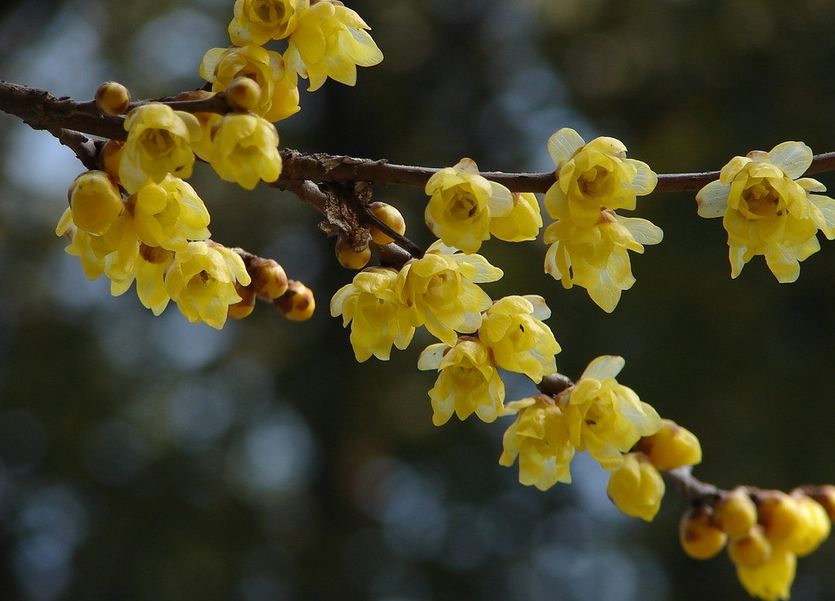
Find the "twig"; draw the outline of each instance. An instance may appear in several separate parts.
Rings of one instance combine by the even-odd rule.
[[[71,149],[84,166],[92,170],[99,169],[98,158],[98,150],[95,143],[79,132],[60,128],[48,130],[61,144]]]

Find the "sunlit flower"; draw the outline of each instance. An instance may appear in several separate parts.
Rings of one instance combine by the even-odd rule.
[[[260,180],[267,182],[275,182],[281,173],[282,163],[278,148],[279,139],[274,125],[263,118],[252,114],[227,114],[218,122],[213,130],[212,143],[209,160],[216,173],[224,180],[237,183],[247,189],[254,189]]]
[[[555,356],[561,349],[549,327],[541,321],[550,317],[550,312],[542,297],[534,295],[525,296],[508,296],[497,301],[486,311],[478,334],[479,338],[491,351],[497,365],[501,368],[525,374],[537,383],[545,375],[556,372]]]
[[[664,482],[657,468],[639,453],[629,453],[624,456],[623,464],[611,473],[607,488],[607,494],[612,502],[626,515],[638,517],[647,521],[652,521],[659,509],[665,490]]]
[[[637,196],[648,195],[655,187],[658,178],[645,162],[626,158],[626,147],[618,140],[608,137],[598,137],[587,144],[574,129],[564,128],[557,131],[548,141],[548,150],[557,167],[557,181],[548,190],[545,197],[546,208],[554,219],[567,219],[581,227],[588,227],[597,224],[601,209],[621,209],[634,210]]]
[[[249,44],[262,45],[273,39],[277,40],[287,38],[295,31],[300,17],[309,8],[309,0],[236,0],[234,6],[234,16],[228,27],[228,32],[232,42],[237,46],[245,46]]]
[[[415,328],[411,325],[406,308],[399,300],[395,289],[398,276],[398,272],[392,269],[382,268],[369,268],[357,274],[352,283],[344,286],[333,295],[330,306],[330,312],[333,317],[342,315],[345,328],[351,323],[350,339],[357,361],[364,362],[373,355],[382,360],[389,360],[392,344],[402,350],[408,346],[414,334]]]
[[[574,386],[562,394],[569,397],[565,405],[565,413],[572,444],[580,451],[587,451],[607,470],[619,468],[623,461],[623,454],[629,451],[641,437],[653,435],[660,430],[662,423],[657,413],[649,404],[642,402],[633,390],[618,383],[615,378],[625,364],[623,358],[615,356],[601,356],[592,361]]]
[[[189,240],[206,240],[210,234],[207,228],[210,219],[209,214],[202,200],[188,183],[178,178],[169,175],[157,184],[150,181],[136,192],[133,205],[133,212],[137,235],[142,242],[151,246],[159,246],[172,251],[180,251],[185,249]]]
[[[106,172],[93,170],[85,172],[78,176],[70,187],[69,196],[72,222],[78,228],[90,234],[100,235],[107,231],[113,223],[126,208],[118,188]]]
[[[191,141],[200,137],[202,134],[198,120],[194,115],[181,111],[175,111],[168,106],[160,103],[151,103],[132,109],[125,120],[124,127],[128,133],[126,142],[123,148],[119,169],[120,184],[129,192],[134,192],[150,178],[155,182],[160,182],[168,173],[184,179],[191,176],[194,160],[194,154],[191,148]]]
[[[151,247],[141,244],[136,262],[135,276],[137,296],[142,304],[156,315],[160,315],[167,306],[170,299],[165,283],[165,275],[174,260],[175,253],[159,247]]]
[[[206,52],[200,66],[200,76],[212,83],[212,90],[216,92],[223,91],[238,77],[250,77],[261,87],[261,97],[254,111],[272,123],[286,118],[299,111],[299,94],[297,84],[297,75],[293,70],[286,68],[283,58],[279,53],[267,50],[260,46],[248,45],[243,47],[213,48]]]
[[[536,238],[543,224],[539,204],[536,197],[533,193],[512,193],[512,210],[504,216],[495,216],[491,219],[489,230],[492,235],[502,240],[513,242],[532,240]]]
[[[451,347],[442,343],[430,345],[422,352],[418,362],[418,368],[422,370],[439,370],[440,372],[434,387],[429,391],[433,412],[433,423],[437,426],[445,424],[454,412],[461,421],[475,413],[482,421],[492,422],[502,413],[505,394],[504,386],[487,348],[475,339],[464,339]]]
[[[702,452],[699,440],[692,432],[668,419],[663,419],[661,423],[661,429],[653,435],[642,439],[639,448],[648,458],[655,467],[662,471],[669,471],[680,467],[699,464],[702,459]],[[750,504],[750,499],[746,498]]]
[[[347,85],[356,85],[356,66],[370,67],[383,61],[383,55],[368,32],[370,28],[356,12],[339,3],[321,0],[300,16],[295,30],[290,37],[288,49],[284,55],[288,65],[302,76],[309,79],[309,91],[316,91],[328,77]]]
[[[186,249],[176,253],[174,260],[165,277],[165,287],[171,299],[175,301],[179,309],[190,322],[204,322],[216,329],[222,328],[227,318],[228,306],[241,300],[235,289],[235,282],[245,286],[249,284],[251,280],[242,260],[238,254],[218,244],[199,241],[189,243]]]
[[[476,284],[496,281],[502,277],[503,272],[489,263],[485,258],[479,255],[458,253],[441,243],[435,242],[422,258],[409,261],[402,269],[397,280],[396,291],[401,303],[408,308],[411,324],[416,327],[423,325],[435,336],[450,346],[456,345],[457,333],[473,333],[480,327],[482,319],[481,313],[491,306],[493,300]]]
[[[471,159],[465,158],[453,167],[441,169],[428,180],[425,190],[430,199],[425,211],[425,220],[430,230],[446,244],[470,253],[475,252],[480,248],[482,241],[490,239],[490,226],[492,218],[509,215],[513,207],[512,195],[508,189],[500,185],[489,181],[479,174],[477,165]]]
[[[746,157],[735,156],[720,172],[720,179],[703,187],[697,195],[698,214],[703,217],[723,217],[723,224],[728,233],[729,258],[731,265],[731,278],[737,278],[745,264],[757,255],[763,255],[769,268],[780,283],[791,283],[799,277],[800,269],[799,263],[821,249],[815,233],[820,229],[829,240],[835,238],[835,199],[816,193],[827,191],[824,185],[811,178],[800,178],[812,163],[812,150],[802,142],[784,142],[776,146],[769,152],[753,151]]]
[[[598,222],[588,227],[580,226],[569,218],[561,219],[549,225],[545,232],[545,242],[551,245],[545,256],[545,271],[561,282],[566,289],[576,284],[586,289],[594,302],[607,312],[612,312],[620,300],[622,291],[627,290],[635,283],[628,251],[643,253],[645,245],[659,244],[663,236],[661,229],[645,219],[623,217],[605,209],[598,213]]]
[[[515,420],[503,436],[503,451],[498,462],[504,466],[512,466],[518,456],[519,466],[519,482],[524,485],[532,485],[541,490],[546,490],[558,482],[571,483],[570,464],[576,450],[570,441],[564,413],[551,397],[541,394],[534,397],[512,402],[507,405],[507,413],[518,413]]]

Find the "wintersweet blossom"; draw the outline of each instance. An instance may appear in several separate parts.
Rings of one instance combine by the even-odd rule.
[[[474,413],[484,422],[493,422],[503,411],[503,403],[505,396],[504,386],[487,348],[476,339],[464,339],[452,346],[441,343],[430,345],[421,353],[418,363],[418,370],[440,370],[435,386],[429,391],[433,412],[433,424],[437,426],[445,424],[454,413],[462,421]]]
[[[425,220],[430,230],[446,244],[470,253],[475,252],[480,248],[482,241],[490,238],[491,219],[508,215],[513,211],[513,199],[510,191],[502,185],[489,181],[479,174],[477,164],[470,159],[465,158],[453,167],[441,169],[428,180],[425,190],[430,199],[425,211]]]
[[[796,555],[788,550],[777,550],[765,562],[755,567],[747,567],[737,564],[737,575],[741,583],[749,594],[765,601],[775,601],[788,599],[790,595],[790,590],[796,574]]]
[[[149,179],[159,183],[169,173],[177,177],[186,178],[191,177],[194,161],[194,154],[191,148],[192,139],[198,139],[202,134],[199,122],[194,115],[181,111],[175,111],[165,104],[151,103],[133,109],[128,114],[124,124],[125,129],[128,133],[126,142],[123,148],[119,168],[119,177],[121,185],[130,193],[134,192]]]
[[[571,442],[579,451],[586,451],[606,469],[616,469],[623,464],[623,454],[627,452],[644,436],[649,436],[661,430],[662,422],[656,411],[649,404],[642,402],[633,390],[618,383],[615,378],[626,363],[623,358],[615,356],[601,356],[591,362],[575,385],[561,394],[567,397],[565,411]]]
[[[332,317],[343,316],[343,327],[351,326],[350,339],[357,361],[364,362],[373,355],[382,360],[389,360],[392,345],[402,350],[406,348],[414,335],[415,329],[411,324],[406,308],[397,297],[396,288],[398,273],[395,269],[381,268],[369,268],[357,274],[352,283],[342,287],[332,297],[330,309]]]
[[[629,453],[624,456],[623,464],[611,473],[607,488],[607,494],[611,500],[624,514],[650,521],[654,518],[658,511],[665,491],[664,481],[657,468],[639,453]]]
[[[141,303],[157,316],[163,312],[169,303],[170,297],[165,284],[165,274],[174,261],[175,253],[160,247],[152,247],[141,244],[139,250],[135,271],[136,291]]]
[[[368,67],[378,64],[383,60],[383,55],[368,32],[370,28],[356,12],[336,2],[321,0],[301,14],[289,40],[289,46],[284,56],[288,65],[302,76],[309,79],[309,92],[320,88],[328,77],[347,85],[356,85],[356,66]]]
[[[188,183],[168,174],[159,184],[149,181],[134,194],[132,205],[136,231],[139,240],[148,246],[157,246],[174,251],[185,250],[189,240],[206,240],[210,234],[207,228],[210,220],[209,214],[202,200]]]
[[[421,258],[408,261],[400,271],[395,289],[399,300],[407,308],[411,324],[416,327],[423,325],[435,336],[450,346],[456,345],[457,333],[474,333],[482,323],[481,313],[491,306],[493,300],[476,284],[497,281],[503,276],[502,270],[492,265],[481,255],[461,253],[436,241]]]
[[[227,114],[217,122],[213,130],[212,141],[209,160],[216,173],[224,180],[237,183],[248,190],[254,189],[260,180],[267,182],[274,182],[280,177],[282,163],[278,148],[279,139],[275,126],[264,118],[251,114]]]
[[[731,265],[731,278],[737,278],[745,264],[757,255],[763,255],[769,268],[780,283],[794,282],[800,275],[800,263],[821,248],[815,233],[820,229],[829,240],[835,238],[835,199],[817,193],[826,191],[826,187],[815,179],[801,177],[812,163],[812,150],[801,142],[783,142],[768,152],[752,151],[745,157],[736,156],[722,168],[719,179],[703,187],[697,195],[698,214],[705,218],[723,217],[723,224],[728,233],[729,258]]]
[[[561,349],[549,327],[541,321],[550,317],[550,310],[541,296],[533,295],[505,297],[497,301],[485,312],[481,327],[478,332],[479,339],[490,349],[497,365],[501,368],[525,374],[535,382],[539,382],[543,376],[556,372],[555,356]]]
[[[200,76],[212,83],[212,91],[217,92],[224,91],[238,77],[249,77],[257,83],[261,90],[260,100],[254,110],[258,114],[272,122],[287,118],[300,110],[296,72],[286,67],[283,57],[279,53],[254,45],[248,45],[243,47],[213,48],[207,51],[202,60],[199,70]]]
[[[601,209],[635,209],[636,197],[649,194],[656,187],[657,177],[645,162],[626,158],[626,147],[619,140],[609,137],[599,137],[588,143],[573,129],[561,128],[548,141],[548,150],[557,168],[557,181],[548,190],[545,197],[546,208],[554,219],[569,219],[578,226],[589,227],[597,223]]]
[[[113,223],[125,211],[125,204],[117,186],[109,175],[103,171],[92,170],[85,172],[78,176],[69,189],[70,217],[75,226],[89,234],[100,235],[107,231]]]
[[[198,241],[190,242],[185,250],[176,253],[174,260],[165,276],[165,286],[169,296],[177,305],[183,315],[191,322],[203,322],[216,329],[221,329],[227,318],[228,306],[241,300],[235,289],[236,282],[244,286],[248,285],[251,279],[240,256],[235,252],[216,243]]]
[[[238,46],[245,46],[249,44],[262,45],[271,40],[285,39],[291,35],[296,29],[299,19],[309,8],[309,0],[235,0],[233,18],[228,27],[228,32],[232,43]]]
[[[585,227],[577,224],[570,218],[563,218],[548,226],[545,232],[545,242],[550,245],[545,258],[545,271],[561,282],[566,290],[576,284],[586,289],[593,301],[605,311],[612,312],[620,300],[622,291],[627,290],[635,283],[628,251],[643,253],[645,245],[659,244],[663,236],[662,230],[647,220],[620,216],[609,210],[598,211],[598,221],[593,225]]]
[[[519,482],[524,485],[532,485],[541,490],[546,490],[558,482],[571,483],[570,464],[575,452],[575,447],[571,444],[564,412],[554,399],[543,394],[520,400],[506,404],[507,413],[516,413],[516,419],[503,436],[503,451],[499,460],[500,465],[510,467],[518,457],[519,466]]]
[[[512,210],[504,216],[495,216],[491,218],[489,230],[492,235],[504,241],[517,242],[531,240],[536,238],[543,224],[539,203],[534,193],[512,193]]]

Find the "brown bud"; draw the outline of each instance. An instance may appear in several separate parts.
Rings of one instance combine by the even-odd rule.
[[[282,266],[273,259],[267,259],[259,257],[255,257],[247,263],[247,269],[252,279],[251,286],[257,295],[269,300],[273,300],[285,294],[288,288],[288,280],[285,272]]]
[[[356,251],[346,239],[340,236],[335,245],[335,254],[340,264],[347,269],[359,270],[366,266],[370,260],[371,254],[370,247],[366,244],[365,248],[360,251]]]
[[[256,300],[256,295],[251,287],[244,287],[236,284],[236,291],[242,300],[237,303],[228,306],[228,317],[234,319],[238,320],[246,318],[253,312]]]
[[[369,209],[374,216],[400,235],[405,234],[406,228],[406,223],[401,213],[394,207],[386,203],[377,201],[369,205]],[[384,245],[392,243],[394,239],[377,228],[372,225],[369,229],[372,238],[375,243],[380,245]]]
[[[294,280],[290,280],[287,291],[280,297],[274,300],[274,304],[280,313],[292,321],[303,321],[309,319],[313,314],[315,307],[315,300],[312,291],[300,282]]]
[[[744,488],[737,488],[727,494],[722,496],[715,508],[714,518],[717,525],[733,539],[743,536],[757,523],[757,508]]]
[[[713,524],[711,511],[707,506],[691,507],[682,517],[679,530],[681,546],[687,555],[696,559],[706,560],[712,558],[721,551],[727,540],[727,535]]]
[[[118,177],[119,165],[124,142],[120,140],[108,140],[102,147],[99,156],[99,163],[102,169],[110,175],[114,180],[118,181]]]

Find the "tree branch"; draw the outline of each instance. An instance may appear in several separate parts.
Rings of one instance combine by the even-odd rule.
[[[46,91],[8,82],[0,81],[0,110],[20,118],[33,128],[51,130],[68,129],[105,138],[125,139],[124,118],[102,115],[92,101],[79,102],[66,97],[58,98]],[[344,184],[356,182],[370,182],[376,185],[399,185],[415,187],[424,187],[428,179],[440,169],[389,163],[386,159],[365,159],[321,153],[306,154],[292,149],[281,149],[283,168],[280,184],[292,180],[306,180]],[[485,178],[505,186],[514,192],[546,192],[555,181],[554,171],[526,173],[481,172]],[[699,173],[679,173],[659,174],[656,192],[697,191],[720,176],[718,170]],[[225,113],[229,110],[222,93],[209,98],[197,100],[179,100],[180,95],[160,100],[180,111]],[[807,174],[835,171],[835,151],[816,155]],[[130,106],[138,106],[150,101],[137,101]]]

